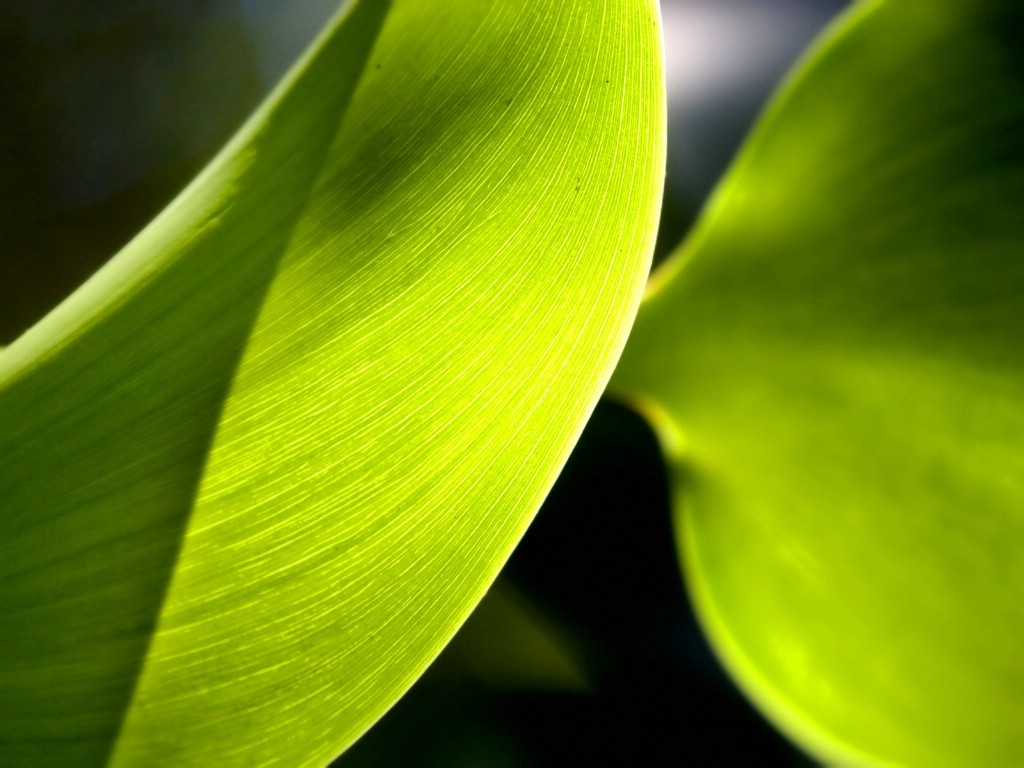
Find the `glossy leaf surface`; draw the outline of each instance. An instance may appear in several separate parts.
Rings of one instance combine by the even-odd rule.
[[[510,1],[361,0],[346,9],[229,146],[171,206],[75,295],[0,354],[0,529],[0,761],[5,765],[322,765],[367,729],[418,676],[484,593],[553,481],[611,371],[637,306],[652,247],[665,157],[658,7],[650,0]]]
[[[655,277],[611,387],[652,417],[670,457],[683,566],[713,642],[744,688],[788,734],[832,765],[1016,766],[1024,751],[1024,260],[1024,5],[1004,2],[907,2],[862,3],[835,29],[786,86],[724,181],[688,244]]]

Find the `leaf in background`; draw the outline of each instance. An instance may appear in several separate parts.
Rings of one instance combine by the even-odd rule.
[[[871,2],[856,8],[805,64],[768,113],[720,189],[687,246],[655,278],[611,386],[649,414],[661,433],[672,467],[679,539],[687,578],[717,649],[747,691],[781,728],[813,752],[838,765],[866,762],[914,766],[1017,766],[1024,751],[1024,116],[1024,9],[1019,2]]]
[[[657,6],[650,0],[527,2],[365,0],[346,9],[238,136],[186,191],[90,282],[0,355],[0,496],[4,501],[0,558],[0,759],[5,765],[176,765],[322,764],[366,730],[418,676],[484,593],[553,481],[611,371],[640,295],[653,241],[664,161],[664,109]]]
[[[445,672],[451,677],[471,677],[494,688],[509,690],[543,690],[578,693],[588,693],[592,691],[580,650],[569,631],[527,598],[509,580],[499,578],[454,638],[439,661],[445,661]]]

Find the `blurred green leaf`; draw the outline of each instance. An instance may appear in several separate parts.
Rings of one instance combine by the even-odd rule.
[[[0,547],[0,761],[5,765],[321,765],[367,729],[419,675],[485,592],[556,476],[611,371],[640,296],[654,238],[664,159],[664,107],[657,8],[653,0],[491,3],[480,0],[364,0],[347,8],[234,140],[186,191],[84,287],[0,354],[0,494],[4,507]]]
[[[671,458],[679,539],[687,578],[716,647],[746,690],[781,728],[821,758],[839,765],[1017,766],[1024,754],[1024,295],[1024,5],[1018,2],[907,2],[861,3],[815,50],[767,113],[685,247],[655,276],[612,386],[651,417]]]
[[[582,662],[582,654],[568,631],[528,599],[507,580],[499,579],[456,635],[439,662],[445,662],[445,672],[454,677],[472,677],[494,688],[513,690],[542,690],[583,693],[593,690]]]

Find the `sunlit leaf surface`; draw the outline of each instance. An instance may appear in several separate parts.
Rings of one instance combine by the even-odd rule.
[[[253,119],[194,184],[96,277],[0,355],[0,763],[7,765],[322,765],[370,726],[425,668],[480,598],[545,495],[610,373],[640,297],[653,240],[665,156],[658,9],[652,0],[364,0],[343,13]]]
[[[1024,6],[1017,2],[908,2],[867,3],[856,8],[807,62],[767,114],[687,244],[655,279],[612,385],[655,422],[671,460],[684,569],[713,640],[744,688],[785,731],[833,765],[1012,766],[1024,757],[1024,215]]]

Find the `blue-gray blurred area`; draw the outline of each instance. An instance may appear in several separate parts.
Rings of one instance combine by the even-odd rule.
[[[844,0],[666,0],[662,5],[666,39],[666,71],[671,139],[669,145],[669,174],[675,194],[701,201],[725,168],[767,96],[814,35],[847,4]]]
[[[484,611],[406,698],[343,758],[342,766],[536,766],[576,764],[647,765],[665,764],[791,766],[810,764],[749,707],[714,661],[687,603],[673,549],[664,473],[653,437],[640,418],[608,402],[599,407],[566,471],[502,577],[529,619],[525,625],[507,610]],[[336,9],[337,0],[1,0],[0,5],[0,344],[10,341],[80,284],[166,204],[220,147]],[[663,258],[682,238],[775,85],[817,32],[847,4],[842,0],[663,0],[670,122],[668,174],[658,256]],[[550,634],[530,647],[547,648],[547,668],[576,669],[548,680],[524,672],[530,658],[501,661],[509,636]]]

